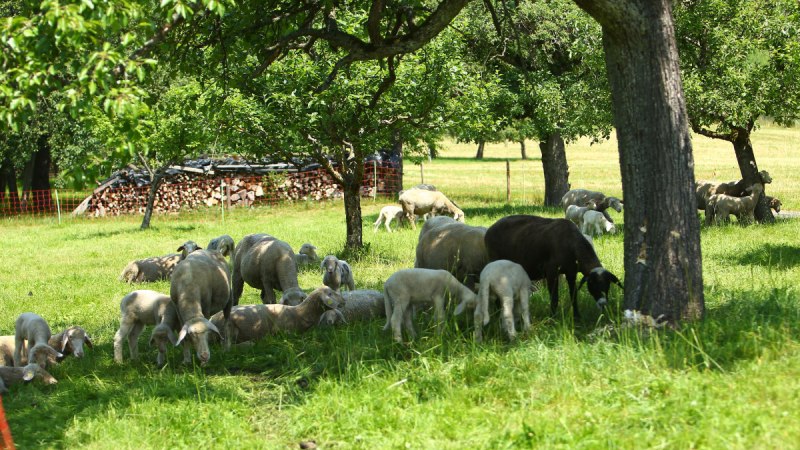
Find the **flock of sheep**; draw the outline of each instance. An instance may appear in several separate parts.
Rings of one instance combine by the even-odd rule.
[[[518,322],[524,331],[530,329],[529,299],[533,280],[545,279],[550,293],[552,313],[558,304],[558,276],[563,274],[568,283],[574,316],[578,316],[576,293],[584,283],[600,308],[605,306],[611,283],[621,284],[615,275],[603,268],[591,242],[592,235],[613,229],[613,223],[604,210],[609,207],[620,210],[622,201],[596,192],[574,190],[563,198],[569,220],[520,215],[504,217],[488,228],[466,225],[463,211],[433,186],[421,185],[400,194],[400,213],[381,214],[379,220],[404,220],[415,228],[417,216],[428,216],[419,234],[414,267],[395,272],[384,282],[383,291],[356,288],[355,276],[349,264],[330,254],[320,260],[313,245],[305,243],[296,254],[287,242],[267,234],[249,234],[235,244],[232,236],[224,235],[211,240],[204,249],[191,240],[183,243],[174,254],[132,261],[123,269],[120,279],[127,282],[171,281],[169,294],[139,289],[124,296],[120,303],[120,326],[113,339],[114,361],[123,363],[123,344],[126,340],[131,359],[138,358],[138,340],[146,325],[152,327],[149,343],[158,350],[157,365],[165,365],[168,348],[183,345],[183,363],[192,363],[192,347],[201,366],[210,361],[209,343],[221,342],[226,351],[233,344],[258,340],[279,332],[302,332],[316,326],[338,325],[384,317],[395,341],[403,343],[403,329],[409,339],[417,336],[413,326],[414,312],[432,306],[438,330],[445,324],[448,301],[455,303],[454,316],[468,309],[474,310],[475,339],[480,341],[494,304],[499,306],[502,328],[513,341]],[[57,382],[45,369],[69,354],[82,358],[84,344],[92,348],[92,340],[83,328],[73,327],[53,336],[45,319],[32,312],[21,313],[15,324],[15,335],[0,337],[0,350],[5,366],[0,368],[0,390],[6,390],[5,385],[40,376],[47,384]],[[298,266],[320,264],[323,285],[307,294],[298,284]],[[238,305],[245,283],[261,291],[262,304]],[[583,276],[576,290],[575,282],[578,272]],[[583,213],[578,218],[574,205]]]
[[[772,183],[772,178],[766,170],[758,173],[759,182],[747,186],[744,179],[721,183],[705,180],[698,180],[695,186],[696,198],[699,210],[705,210],[705,220],[708,225],[725,223],[729,221],[729,216],[734,215],[741,224],[748,224],[754,222],[754,212],[760,196],[764,190],[764,184]],[[780,200],[766,195],[765,199],[769,207],[777,213],[781,211],[782,204]]]

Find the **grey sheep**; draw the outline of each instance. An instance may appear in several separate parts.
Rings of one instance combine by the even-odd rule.
[[[318,323],[322,314],[328,310],[336,311],[344,302],[341,294],[327,287],[320,287],[309,294],[299,305],[291,306],[280,304],[266,304],[240,305],[233,308],[230,315],[230,338],[226,344],[255,341],[269,335],[273,335],[279,332],[289,332],[300,333],[306,331]],[[217,313],[212,319],[212,323],[222,326],[224,319],[222,313]]]
[[[404,191],[400,196],[398,200],[403,210],[406,217],[411,224],[413,229],[416,229],[416,216],[428,213],[435,215],[449,214],[456,220],[460,222],[464,222],[465,218],[464,212],[441,192],[415,188]]]
[[[210,251],[219,251],[222,255],[227,257],[231,255],[235,248],[234,241],[232,237],[226,234],[212,239],[207,246],[206,249]]]
[[[355,288],[353,273],[348,263],[343,260],[339,260],[335,255],[328,255],[321,261],[321,268],[323,272],[323,284],[337,291],[344,285],[350,290],[354,290]]]
[[[166,342],[176,345],[177,339],[174,332],[180,329],[180,324],[175,307],[170,296],[151,290],[138,290],[125,295],[120,302],[120,326],[114,337],[113,345],[115,362],[123,363],[123,341],[127,340],[131,359],[138,359],[138,339],[146,325],[156,325],[150,340],[150,344],[158,347],[159,353],[157,360],[159,366],[164,364],[166,356]],[[184,359],[189,359],[191,354],[187,354]]]
[[[200,248],[197,244],[192,241],[188,241],[179,247],[178,253],[174,253],[163,256],[147,258],[133,261],[127,264],[120,275],[119,279],[128,283],[137,282],[154,282],[169,279],[177,264],[191,252]]]
[[[307,265],[316,263],[319,259],[319,258],[316,252],[317,248],[313,245],[309,243],[304,243],[300,248],[295,256],[295,261],[298,267],[303,265]]]
[[[72,354],[77,358],[82,358],[84,355],[84,344],[93,349],[93,344],[89,335],[81,326],[72,326],[59,333],[51,336],[48,342],[50,346],[60,352],[65,356]]]
[[[306,293],[299,288],[296,262],[294,252],[289,244],[268,234],[252,234],[244,237],[236,246],[233,259],[232,280],[233,306],[237,306],[243,292],[244,283],[261,290],[261,299],[264,304],[276,303],[274,289],[281,290],[283,294],[282,299],[290,305],[299,303],[306,297]]]
[[[429,227],[427,222],[420,233],[416,249],[415,268],[439,269],[447,270],[459,280],[472,289],[482,270],[489,261],[484,242],[484,238],[487,228],[467,225],[450,219],[446,221],[436,218],[429,219],[429,223],[435,220],[441,225]]]
[[[561,202],[562,208],[566,211],[570,205],[575,205],[580,207],[594,205],[593,209],[603,214],[609,222],[613,223],[614,221],[606,211],[609,207],[618,212],[622,212],[623,202],[619,198],[611,196],[607,196],[601,192],[597,191],[592,191],[584,189],[574,189],[569,191],[562,197]]]
[[[331,326],[342,324],[346,324],[358,321],[364,321],[385,316],[385,312],[384,297],[382,292],[375,290],[355,290],[351,291],[345,291],[341,293],[345,304],[337,310],[329,310],[324,312],[320,318],[319,325]]]
[[[437,331],[441,333],[444,325],[446,300],[449,296],[460,303],[471,305],[477,304],[476,294],[458,281],[455,277],[445,270],[439,270],[415,268],[400,270],[391,275],[384,284],[384,301],[385,313],[387,318],[384,330],[392,329],[393,337],[396,342],[402,343],[402,326],[412,340],[416,335],[413,325],[412,316],[412,306],[419,305],[433,305],[435,318],[437,325]]]
[[[21,313],[15,322],[15,349],[13,357],[14,362],[14,366],[18,367],[22,366],[22,360],[25,356],[29,362],[35,362],[44,369],[49,362],[54,362],[64,356],[49,345],[51,334],[50,328],[46,321],[39,315],[31,312]]]
[[[41,378],[45,384],[54,384],[58,382],[53,376],[37,364],[32,363],[21,367],[0,367],[0,394],[8,393],[8,387],[6,386],[24,381],[29,381],[37,377]]]

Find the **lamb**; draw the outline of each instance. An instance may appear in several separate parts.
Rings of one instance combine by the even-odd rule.
[[[319,325],[333,326],[339,324],[346,324],[358,321],[364,321],[385,316],[384,296],[382,292],[375,290],[356,290],[354,291],[345,291],[341,293],[345,304],[337,310],[327,310],[320,316]]]
[[[574,318],[579,318],[577,303],[577,292],[586,281],[589,291],[601,309],[607,304],[608,291],[612,282],[622,286],[617,277],[602,266],[591,244],[571,221],[564,219],[552,219],[527,215],[512,215],[500,219],[487,230],[485,242],[490,261],[505,259],[521,264],[531,280],[546,279],[550,297],[551,314],[555,315],[558,302],[558,274],[564,274],[569,288]],[[575,289],[575,281],[578,271],[584,275],[579,284]]]
[[[770,196],[765,196],[765,199],[769,207],[775,211],[776,213],[780,213],[782,205],[782,203],[778,198]]]
[[[149,343],[158,347],[159,351],[157,362],[160,367],[164,364],[166,356],[166,341],[173,345],[178,341],[173,331],[180,329],[180,324],[175,307],[170,296],[151,290],[136,290],[123,297],[120,303],[120,326],[114,337],[113,345],[115,362],[122,363],[123,359],[122,343],[127,338],[131,359],[138,359],[138,339],[145,325],[156,325]]]
[[[0,366],[14,366],[14,361],[13,357],[15,345],[15,336],[11,335],[6,336],[0,336]],[[27,363],[27,359],[21,363]]]
[[[266,304],[242,305],[234,307],[231,312],[229,321],[231,334],[228,343],[239,343],[258,340],[268,335],[273,335],[279,332],[287,332],[302,333],[318,324],[323,313],[327,311],[337,311],[344,302],[342,295],[333,289],[324,286],[312,291],[298,306],[291,306],[280,304]],[[224,317],[218,312],[211,320],[218,326],[222,326]]]
[[[46,321],[40,315],[30,312],[20,314],[15,322],[15,348],[13,358],[14,366],[18,367],[22,366],[22,358],[27,356],[28,362],[35,362],[44,369],[49,361],[55,362],[64,356],[48,344],[51,336],[51,331]]]
[[[348,263],[343,260],[339,260],[335,255],[327,255],[323,260],[321,264],[321,268],[323,272],[323,284],[337,291],[339,290],[342,285],[346,286],[350,291],[355,289],[354,279],[352,271]]]
[[[232,275],[232,306],[237,306],[242,294],[245,282],[256,289],[261,289],[261,301],[266,304],[276,302],[276,297],[273,289],[280,289],[283,293],[283,300],[289,304],[298,304],[306,297],[306,293],[298,285],[297,265],[295,261],[295,254],[289,244],[268,234],[252,234],[246,236],[238,243],[234,252]]]
[[[391,232],[390,224],[393,220],[397,220],[398,226],[404,220],[405,216],[402,206],[390,205],[382,207],[374,224],[374,230],[376,233],[382,221],[388,233]]]
[[[222,340],[222,335],[217,327],[208,320],[215,313],[223,310],[225,319],[229,319],[232,302],[228,265],[221,253],[215,251],[197,250],[188,255],[176,268],[171,279],[170,296],[182,325],[175,345],[184,344],[184,363],[191,363],[191,357],[188,351],[189,343],[186,339],[188,336],[202,366],[206,365],[211,357],[208,342],[209,333],[214,331]],[[235,259],[240,254],[237,248],[234,254]]]
[[[580,228],[583,226],[584,216],[585,213],[590,210],[595,210],[597,206],[594,202],[590,200],[585,206],[570,205],[566,207],[565,214],[565,218],[573,222]]]
[[[53,376],[37,364],[33,363],[20,367],[0,367],[0,394],[8,393],[7,385],[14,384],[23,381],[28,381],[32,380],[36,377],[40,377],[46,384],[54,384],[58,382]]]
[[[93,344],[89,335],[84,329],[78,326],[72,326],[55,335],[51,336],[48,342],[49,345],[66,356],[71,354],[78,358],[82,358],[84,354],[83,344],[85,343],[89,348],[93,348]]]
[[[705,210],[709,199],[712,195],[719,194],[729,195],[735,197],[741,197],[747,195],[747,187],[744,179],[722,183],[717,183],[713,181],[703,180],[699,180],[695,182],[695,187],[697,206],[699,210]],[[761,184],[768,184],[772,182],[772,178],[767,171],[758,171],[757,178]]]
[[[218,251],[224,256],[228,257],[234,250],[234,241],[232,237],[226,234],[225,234],[211,240],[207,246],[206,249],[210,251]]]
[[[562,197],[561,204],[565,211],[571,205],[575,205],[581,207],[586,206],[592,201],[596,207],[592,208],[602,213],[609,222],[613,223],[613,221],[606,211],[610,207],[616,211],[621,213],[623,204],[621,200],[616,197],[610,196],[606,196],[602,192],[583,189],[574,189],[569,191]]]
[[[309,243],[304,243],[300,248],[295,256],[295,261],[297,266],[306,265],[312,264],[319,260],[319,258],[316,252],[317,248],[313,245]]]
[[[449,220],[428,228],[427,224],[420,233],[416,249],[415,268],[440,269],[447,270],[459,280],[472,289],[482,270],[489,261],[484,242],[484,237],[487,229],[485,227],[471,226],[446,218]]]
[[[403,210],[406,217],[411,224],[412,228],[416,230],[416,216],[428,213],[435,215],[447,213],[453,216],[453,218],[460,222],[464,222],[465,219],[464,212],[459,208],[442,193],[438,191],[431,191],[423,189],[410,189],[399,195],[399,202]]]
[[[433,304],[437,330],[440,334],[443,330],[445,315],[445,300],[448,296],[461,303],[472,304],[477,304],[477,298],[474,292],[462,284],[451,274],[445,270],[415,268],[399,270],[388,278],[384,284],[384,304],[387,321],[383,329],[387,330],[391,327],[395,341],[402,344],[402,332],[401,325],[405,327],[408,335],[412,340],[416,335],[412,321],[412,305]]]
[[[757,183],[747,189],[751,191],[750,195],[745,197],[737,197],[724,194],[714,194],[708,200],[705,211],[706,221],[708,225],[715,223],[728,222],[730,214],[734,214],[740,223],[750,223],[755,220],[754,215],[754,210],[759,196],[763,191],[763,184]]]
[[[528,331],[530,327],[529,299],[531,288],[531,282],[524,268],[518,264],[507,260],[496,260],[486,265],[480,275],[480,289],[474,313],[474,338],[476,342],[482,342],[482,328],[489,323],[489,304],[491,299],[495,298],[501,301],[502,307],[502,323],[509,339],[513,341],[517,337],[514,322],[515,316],[521,316],[524,331]],[[454,311],[455,316],[461,314],[467,306],[473,306],[461,302]]]
[[[197,244],[192,241],[186,241],[177,251],[181,253],[173,253],[168,255],[137,260],[130,262],[124,269],[119,279],[128,283],[137,282],[153,282],[169,279],[177,264],[191,252],[200,248]]]
[[[585,213],[583,217],[583,221],[580,227],[581,232],[585,235],[594,236],[601,236],[604,232],[613,233],[617,232],[614,223],[608,221],[604,215],[600,212],[591,210]]]

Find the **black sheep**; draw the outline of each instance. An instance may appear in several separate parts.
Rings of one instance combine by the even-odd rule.
[[[567,281],[571,297],[574,317],[579,318],[575,285],[576,276],[579,271],[583,274],[578,289],[586,282],[589,291],[601,309],[606,305],[609,287],[612,282],[622,286],[615,275],[603,268],[590,242],[583,236],[574,223],[565,219],[553,219],[527,215],[506,216],[488,228],[485,237],[485,244],[490,260],[506,259],[520,264],[527,272],[531,280],[546,279],[551,301],[551,312],[555,314],[558,303],[558,276],[563,273]]]

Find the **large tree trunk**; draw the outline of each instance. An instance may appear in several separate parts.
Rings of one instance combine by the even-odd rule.
[[[399,197],[399,193],[403,188],[403,140],[401,137],[399,132],[395,131],[392,136],[391,149],[391,158],[397,158],[398,162],[398,167],[397,176],[394,181],[395,182],[390,189]]]
[[[523,160],[527,160],[527,156],[525,140],[520,140],[521,155],[521,159]]]
[[[484,155],[484,153],[485,141],[480,141],[478,142],[478,146],[476,154],[475,159],[483,159]]]
[[[673,324],[683,319],[700,319],[704,312],[700,227],[694,194],[693,158],[669,0],[575,0],[577,4],[591,14],[602,26],[608,76],[611,85],[614,119],[619,145],[622,184],[625,201],[624,223],[625,309],[640,310]]]
[[[548,135],[547,139],[539,144],[542,156],[542,161],[545,183],[545,195],[544,202],[545,206],[559,206],[562,198],[570,188],[568,180],[569,173],[565,150],[565,144],[563,139],[558,132]]]
[[[50,210],[52,207],[52,198],[50,194],[50,185],[49,176],[51,160],[50,148],[47,135],[41,135],[37,140],[37,151],[33,153],[25,166],[23,174],[23,197],[22,202],[23,208],[34,212]]]
[[[346,248],[353,250],[361,249],[363,245],[362,234],[362,228],[363,224],[361,210],[360,186],[356,183],[347,183],[343,188],[344,201],[346,220]]]
[[[165,179],[167,166],[158,169],[152,176],[144,217],[139,229],[144,230],[149,228],[153,211],[155,198],[159,188]]]
[[[5,199],[5,190],[8,189],[8,205],[11,210],[14,211],[19,203],[19,195],[17,189],[17,182],[14,164],[12,160],[6,155],[0,165],[0,204],[2,204]]]
[[[746,185],[750,186],[755,183],[762,183],[762,180],[758,173],[759,171],[755,158],[751,140],[751,134],[750,129],[744,128],[737,128],[733,142],[735,153],[742,177],[745,181]],[[763,194],[759,198],[755,210],[755,217],[758,222],[763,223],[774,223],[775,219],[765,198],[766,194],[766,185],[764,185],[765,189]]]

